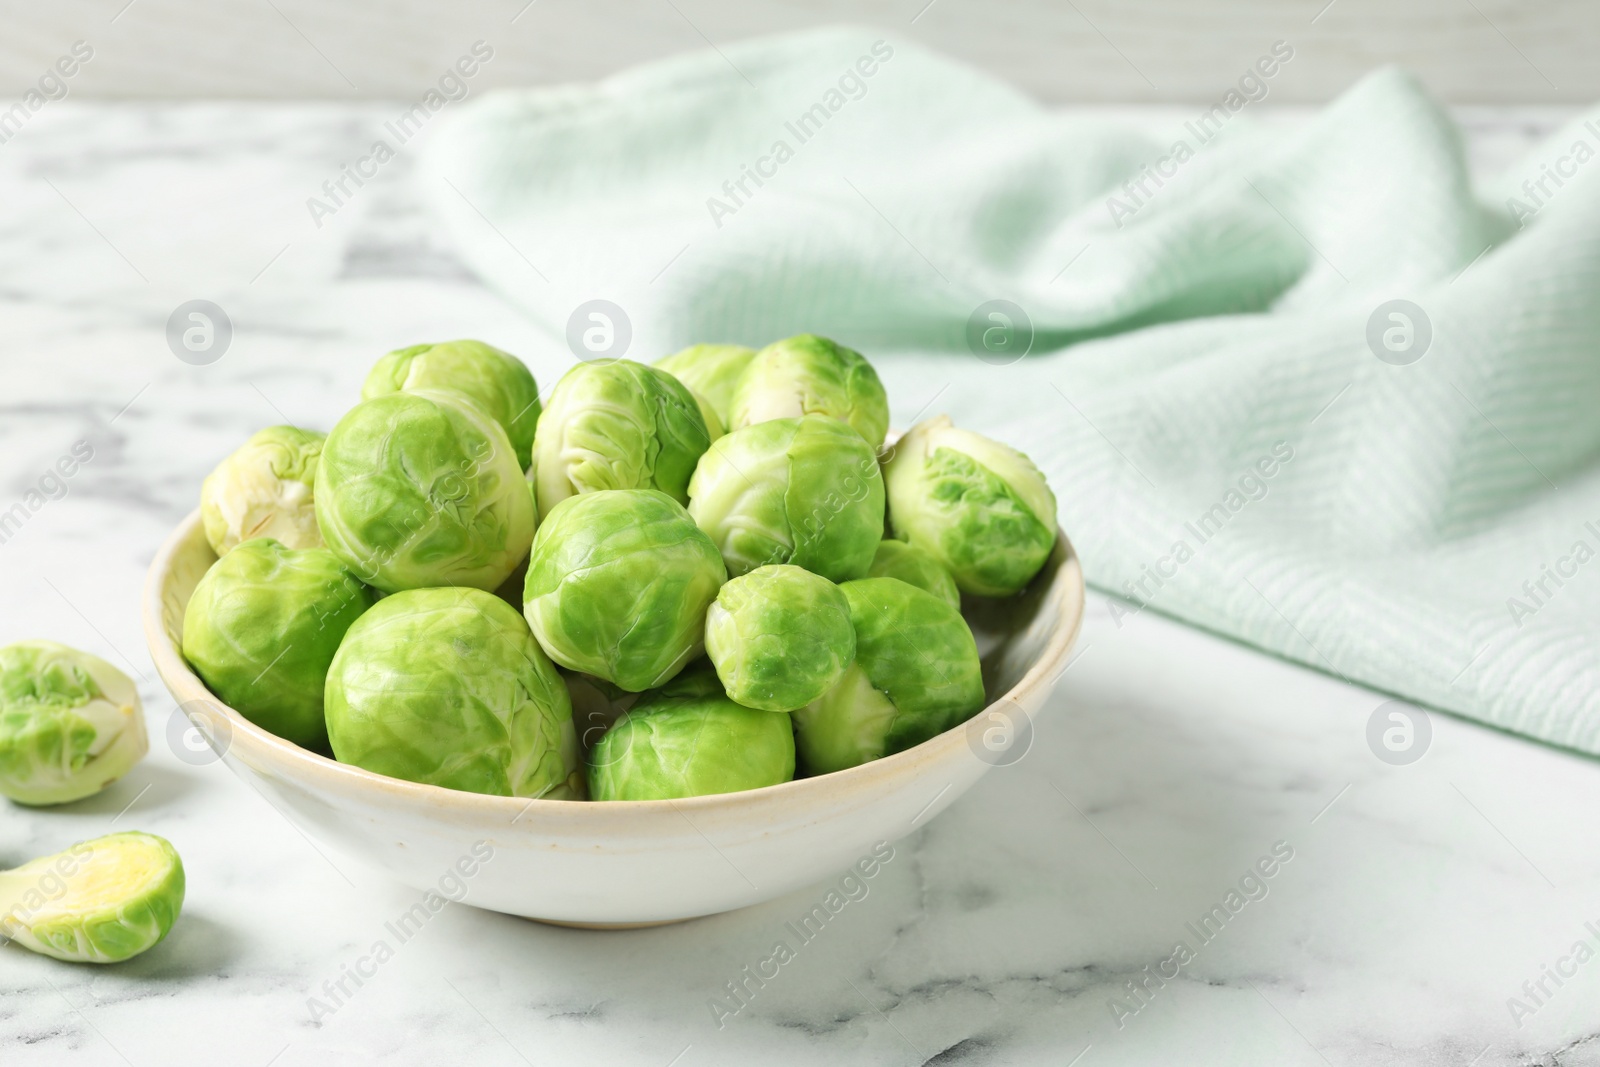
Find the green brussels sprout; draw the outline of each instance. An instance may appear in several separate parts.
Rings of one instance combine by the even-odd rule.
[[[1021,591],[1048,559],[1056,538],[1056,502],[1042,474],[1024,454],[972,432],[955,428],[945,415],[921,422],[896,443],[884,468],[893,536],[928,552],[950,572],[961,592],[986,596],[1005,596]]]
[[[0,934],[35,952],[63,961],[103,964],[122,962],[151,948],[165,938],[181,912],[186,886],[183,865],[175,848],[164,838],[141,832],[120,832],[74,845],[70,849],[0,873]]]
[[[868,573],[868,577],[888,577],[897,578],[941,598],[959,610],[960,604],[960,593],[950,573],[927,551],[902,541],[884,540],[879,545]]]
[[[840,677],[855,655],[855,640],[848,603],[838,585],[794,565],[764,565],[723,585],[707,614],[705,647],[728,696],[742,705],[772,712],[790,712],[819,699]]]
[[[675,376],[692,391],[705,399],[716,413],[721,426],[728,426],[731,403],[739,379],[756,354],[754,349],[735,344],[695,344],[656,361],[655,366]]]
[[[869,362],[857,352],[825,338],[806,334],[773,343],[760,350],[740,377],[725,421],[729,432],[770,420],[818,414],[841,420],[857,431],[875,451],[883,445],[889,422],[887,398],[879,377]]]
[[[431,586],[460,585],[493,591],[527,554],[535,523],[531,496],[504,429],[478,408],[445,391],[415,390],[364,400],[339,420],[324,446],[318,473],[316,515],[328,548],[363,581],[386,592]]]
[[[535,641],[522,617],[500,598],[467,586],[408,590],[382,599],[352,624],[328,671],[325,712],[332,750],[339,761],[396,778],[470,792],[528,798],[579,799],[583,785],[570,699],[565,683]]]
[[[51,641],[24,641],[0,648],[0,794],[26,805],[54,805],[93,796],[121,777],[145,756],[148,746],[141,702],[134,684],[125,674],[99,658]]]
[[[368,400],[398,392],[421,389],[447,391],[460,394],[497,422],[508,435],[520,471],[529,467],[531,450],[541,409],[537,384],[529,368],[515,356],[477,340],[459,340],[441,343],[416,345],[389,352],[374,365],[362,386],[361,399]]]
[[[819,415],[767,421],[732,432],[709,448],[690,484],[690,513],[717,545],[732,575],[739,576],[766,564],[791,563],[838,582],[866,576],[884,528],[884,487],[875,454],[866,441],[839,421]]]
[[[689,692],[678,695],[656,692],[641,699],[595,744],[588,761],[589,796],[596,801],[666,800],[755,789],[792,780],[795,767],[795,741],[789,717],[742,706],[719,692]],[[692,676],[702,680],[709,672],[696,672]],[[682,688],[700,688],[694,682]],[[713,675],[708,685],[717,686]]]
[[[658,489],[682,504],[687,500],[685,489],[696,464],[710,443],[709,430],[693,393],[669,373],[632,361],[618,360],[602,363],[580,363],[571,368],[556,385],[536,433],[530,477],[534,482],[541,517],[567,497],[598,490]]]
[[[222,462],[203,480],[199,505],[206,539],[219,558],[241,542],[260,537],[271,537],[292,548],[322,547],[323,542],[314,510],[315,476],[326,435],[284,425],[259,430]]]
[[[253,723],[304,748],[323,750],[328,745],[324,713],[324,688],[329,667],[348,628],[377,598],[327,549],[292,550],[269,538],[246,542],[212,566],[200,580],[187,606],[182,629],[182,653],[214,694]]]
[[[657,490],[608,490],[566,498],[549,514],[534,540],[524,592],[524,612],[541,646],[561,666],[598,677],[632,693],[661,685],[702,652],[706,611],[728,575],[714,545],[677,502]]]
[[[691,395],[695,401],[707,428],[708,444],[714,442],[724,436],[726,431],[722,418],[711,406],[708,400],[697,392],[690,390]]]
[[[935,595],[894,578],[870,578],[844,583],[840,588],[849,603],[856,639],[856,659],[837,684],[818,700],[793,714],[802,764],[814,775],[861,764],[914,746],[964,720],[984,706],[985,698],[978,653],[973,635],[956,609]]]

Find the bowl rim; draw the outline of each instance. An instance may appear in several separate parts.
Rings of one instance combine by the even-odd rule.
[[[938,759],[956,744],[964,745],[967,723],[984,712],[1008,701],[1032,717],[1021,696],[1043,687],[1041,701],[1062,673],[1082,626],[1085,609],[1085,590],[1080,558],[1060,526],[1052,553],[1061,552],[1055,598],[1062,602],[1067,622],[1055,627],[1042,651],[1015,685],[961,723],[915,746],[854,767],[749,790],[676,799],[601,802],[482,794],[390,777],[307,750],[256,725],[211,692],[191,668],[163,624],[164,593],[177,555],[198,533],[202,518],[197,507],[169,534],[150,562],[142,594],[142,621],[147,644],[159,676],[180,709],[189,702],[203,699],[226,715],[231,735],[224,755],[242,741],[287,773],[334,791],[364,790],[402,802],[428,806],[436,816],[513,815],[513,823],[532,813],[544,820],[581,820],[600,814],[644,817],[656,813],[718,813],[754,806],[764,800],[794,798],[792,809],[799,812],[808,793],[846,791]]]

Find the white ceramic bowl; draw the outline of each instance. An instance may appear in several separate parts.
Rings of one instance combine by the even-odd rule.
[[[1033,715],[1064,668],[1083,616],[1083,582],[1079,562],[1064,534],[1039,577],[1019,597],[963,605],[979,643],[990,706],[972,720],[910,749],[856,768],[751,791],[670,801],[592,803],[487,796],[389,778],[309,752],[250,723],[214,697],[183,659],[179,646],[184,612],[197,582],[216,558],[205,539],[197,510],[179,525],[151,563],[144,594],[144,627],[151,654],[166,687],[228,765],[307,835],[386,870],[404,884],[426,891],[465,883],[467,904],[544,921],[583,926],[648,925],[722,912],[774,898],[842,872],[882,841],[893,842],[935,817],[994,765],[1015,760],[1031,740]]]

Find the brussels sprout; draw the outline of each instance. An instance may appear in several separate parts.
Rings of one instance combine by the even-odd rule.
[[[959,591],[950,573],[927,551],[902,541],[884,540],[879,545],[869,570],[868,577],[888,577],[897,578],[941,598],[959,610],[960,604]]]
[[[708,400],[697,392],[690,390],[691,395],[694,399],[707,428],[708,443],[714,442],[724,436],[726,431],[722,418],[711,406]]]
[[[480,590],[459,587],[409,590],[384,598],[351,625],[326,678],[326,712],[329,737],[337,760],[392,777],[471,792],[532,798],[578,799],[583,784],[569,694],[562,679],[535,641],[522,617],[501,599]]]
[[[325,444],[318,472],[316,514],[329,549],[365,582],[387,592],[430,586],[458,585],[492,590],[502,583],[529,550],[534,526],[532,499],[505,432],[492,418],[450,393],[416,389],[361,402],[337,423]]]
[[[326,549],[291,550],[272,539],[257,539],[239,546],[205,572],[188,603],[182,627],[182,653],[214,694],[255,724],[302,747],[321,750],[328,746],[324,712],[324,689],[328,668],[348,628],[377,598]]]
[[[578,363],[556,385],[535,436],[532,472],[541,517],[569,496],[600,490],[657,489],[684,504],[686,486],[698,460],[710,443],[708,428],[693,394],[671,374],[632,361],[617,360],[604,363]]]
[[[164,939],[180,914],[185,894],[185,872],[175,847],[159,836],[138,832],[121,832],[77,844],[56,855],[44,857],[0,874],[0,934],[33,951],[62,961],[104,964],[124,961],[149,949]]]
[[[731,401],[739,379],[756,354],[754,349],[734,344],[696,344],[656,361],[655,366],[673,375],[692,391],[705,399],[716,413],[720,424],[726,427],[729,420]]]
[[[220,463],[202,482],[200,508],[206,539],[219,557],[243,541],[269,536],[292,548],[320,547],[323,543],[314,511],[315,476],[326,435],[285,425],[266,428],[252,435],[246,443]]]
[[[884,487],[872,446],[842,423],[818,414],[795,419],[775,419],[734,431],[711,446],[690,483],[690,514],[719,547],[730,573],[737,576],[769,563],[792,563],[837,582],[865,576],[884,531]]]
[[[98,793],[133,767],[147,753],[148,745],[140,698],[132,681],[115,667],[97,657],[49,641],[26,641],[0,648],[0,794],[25,805],[52,805],[77,800]]]
[[[801,761],[812,775],[854,766],[918,744],[955,725],[983,707],[985,698],[978,654],[972,634],[956,609],[934,595],[894,578],[869,578],[845,583],[840,587],[849,603],[856,639],[856,660],[837,684],[818,700],[793,714]]]
[[[973,595],[1000,596],[1016,593],[1028,583],[1048,559],[1056,538],[1056,502],[1043,476],[1024,454],[972,432],[955,428],[945,415],[920,423],[896,443],[884,469],[894,536],[926,551],[949,570],[960,590]]]
[[[742,705],[773,712],[791,712],[816,700],[837,681],[856,653],[848,601],[833,582],[793,565],[767,565],[726,583],[707,613],[705,646],[728,696]]]
[[[520,471],[528,468],[535,429],[541,410],[538,389],[534,376],[521,360],[499,349],[477,340],[460,340],[441,343],[416,345],[388,353],[374,365],[363,384],[361,397],[364,401],[398,392],[421,389],[447,391],[460,394],[497,422],[509,437]]]
[[[759,351],[739,379],[725,422],[729,432],[773,419],[819,414],[842,420],[856,430],[875,451],[883,445],[889,421],[887,396],[875,370],[859,353],[820,336],[804,334],[771,344]]]
[[[524,612],[541,646],[561,666],[599,677],[633,693],[665,683],[702,650],[706,610],[728,575],[714,545],[677,502],[656,490],[609,490],[569,497],[556,507],[541,526],[533,546],[524,593]]]
[[[789,716],[743,707],[719,692],[673,695],[657,692],[640,699],[596,744],[587,763],[590,798],[599,801],[663,800],[742,791],[791,781],[795,766],[795,743]]]

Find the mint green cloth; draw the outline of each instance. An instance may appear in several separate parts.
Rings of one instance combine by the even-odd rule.
[[[432,145],[426,173],[466,261],[564,344],[572,310],[593,297],[618,303],[633,323],[630,356],[647,361],[692,341],[762,342],[810,330],[865,351],[884,373],[898,426],[931,411],[1025,449],[1047,473],[1092,583],[1123,596],[1117,625],[1136,625],[1141,604],[1360,683],[1563,745],[1600,753],[1600,344],[1600,126],[1577,121],[1492,185],[1474,188],[1453,121],[1402,71],[1377,71],[1292,134],[1258,119],[1254,103],[1156,138],[1039,106],[1008,87],[881,31],[848,28],[748,43],[638,68],[596,85],[499,93],[465,109]],[[966,344],[968,316],[997,297],[1023,307],[1037,334],[1025,359],[976,358]],[[1433,334],[1421,359],[1403,366],[1378,359],[1367,335],[1375,309],[1398,298],[1421,307]],[[1380,316],[1380,337],[1405,348],[1404,321]]]

